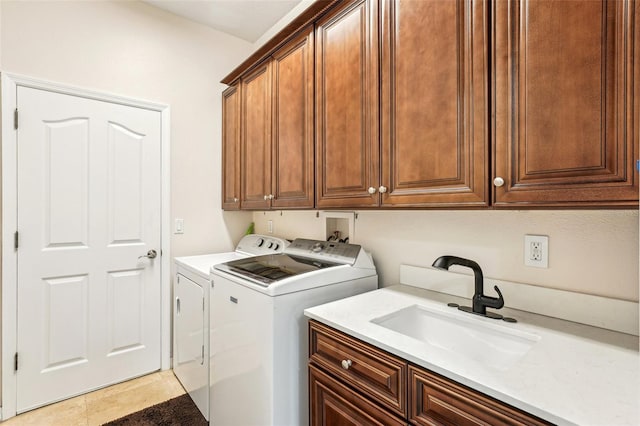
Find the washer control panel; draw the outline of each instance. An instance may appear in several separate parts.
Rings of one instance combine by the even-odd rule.
[[[248,253],[254,255],[274,254],[283,253],[285,249],[290,243],[286,240],[281,238],[256,234],[250,234],[243,237],[236,248],[236,251]]]
[[[285,253],[290,255],[328,260],[340,263],[351,264],[355,263],[361,249],[360,245],[336,242],[332,241],[326,241],[303,239],[297,238],[285,249]]]

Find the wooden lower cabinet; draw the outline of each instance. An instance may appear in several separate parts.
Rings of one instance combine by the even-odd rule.
[[[410,365],[408,371],[411,397],[409,401],[409,421],[415,425],[453,425],[457,426],[488,425],[546,425],[550,424],[543,421],[470,389],[462,386],[452,381],[421,368]]]
[[[401,417],[406,417],[406,377],[407,363],[403,360],[330,328],[314,322],[310,331],[310,361],[330,374],[363,394],[367,395],[388,410]]]
[[[465,426],[469,425],[526,426],[551,425],[549,423],[425,369],[411,364],[405,360],[315,321],[310,321],[309,397],[311,426],[376,425],[428,425]]]
[[[313,366],[309,366],[310,397],[311,403],[310,418],[310,425],[314,426],[385,425],[406,425],[405,421],[395,417],[346,386]]]

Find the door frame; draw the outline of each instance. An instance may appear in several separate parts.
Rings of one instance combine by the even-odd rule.
[[[2,213],[1,306],[1,357],[0,361],[1,389],[0,419],[5,420],[16,415],[17,407],[17,380],[14,368],[14,356],[17,350],[17,252],[14,248],[14,234],[17,229],[17,133],[14,127],[14,114],[17,104],[17,87],[25,87],[145,109],[160,112],[161,117],[161,270],[161,370],[170,368],[171,327],[170,244],[170,105],[141,100],[47,81],[5,72],[0,75],[1,90],[2,122]]]

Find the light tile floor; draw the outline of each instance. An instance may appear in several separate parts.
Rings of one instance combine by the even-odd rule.
[[[97,426],[186,393],[174,375],[172,370],[167,370],[144,376],[50,405],[24,413],[0,423],[1,426]]]

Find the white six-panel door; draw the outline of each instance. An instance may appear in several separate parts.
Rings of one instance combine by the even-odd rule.
[[[26,410],[159,369],[161,360],[161,264],[160,259],[161,225],[161,112],[18,86],[17,101],[20,118],[17,139],[18,200],[17,209],[19,240],[17,275],[17,349],[19,360],[17,375],[17,412]],[[141,257],[153,249],[159,254],[156,259]]]

